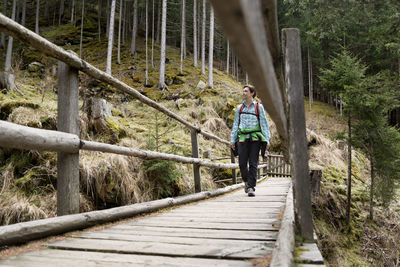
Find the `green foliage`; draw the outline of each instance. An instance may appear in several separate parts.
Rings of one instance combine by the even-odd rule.
[[[147,178],[154,182],[155,186],[155,194],[157,198],[162,198],[174,196],[177,196],[181,191],[179,184],[179,179],[182,175],[176,168],[175,162],[171,161],[155,159],[149,160],[143,160],[143,166]],[[166,127],[166,131],[165,129],[162,133],[160,129],[161,123],[160,118],[158,112],[155,112],[154,117],[154,127],[149,132],[147,143],[147,149],[156,151],[160,152],[163,145],[161,142],[161,138],[174,128],[173,126]],[[170,153],[174,153],[174,147],[169,152]],[[164,114],[163,117],[164,121],[168,119],[166,117]]]

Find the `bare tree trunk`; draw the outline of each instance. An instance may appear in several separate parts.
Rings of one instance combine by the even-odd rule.
[[[167,0],[162,0],[162,16],[161,35],[161,49],[160,64],[159,79],[158,88],[162,90],[165,88],[165,83],[164,79],[165,71],[165,63],[166,35],[166,26]]]
[[[9,35],[8,40],[7,51],[6,55],[5,66],[5,72],[6,72],[10,71],[11,67],[11,63],[13,44],[13,37]],[[12,11],[11,19],[14,20],[15,20],[16,12],[16,6],[17,0],[13,0]]]
[[[136,44],[137,26],[138,21],[137,10],[137,0],[134,0],[134,9],[133,14],[134,12],[133,19],[133,28],[132,33],[131,48],[131,52],[130,50],[131,55],[134,55],[135,53],[136,48]]]
[[[248,75],[247,71],[245,77],[246,81],[246,85],[249,84]]]
[[[229,52],[230,48],[229,45],[230,47],[229,42],[229,40],[227,40],[227,53],[226,68],[226,73],[229,74]]]
[[[36,34],[39,34],[39,18],[40,4],[40,0],[37,0],[36,13],[35,31]]]
[[[126,8],[127,2],[125,1],[123,1],[123,11],[121,17],[122,15],[122,43],[125,44],[125,40],[126,26]]]
[[[24,26],[25,26],[26,20],[26,4],[27,0],[23,0],[22,8],[22,12],[21,25]]]
[[[44,15],[47,21],[49,20],[49,1],[45,1],[45,6]]]
[[[1,48],[5,48],[5,35],[2,31],[1,36],[1,40],[0,44]],[[5,0],[4,0],[3,5],[3,13],[6,17],[7,15],[7,2],[9,1]]]
[[[208,86],[212,88],[213,86],[213,55],[214,37],[214,11],[212,6],[210,4],[210,28],[209,47],[209,60],[208,79]]]
[[[20,5],[21,7],[20,2],[20,0],[17,0],[16,9],[16,13],[15,20],[18,24],[20,20]]]
[[[370,161],[371,173],[371,177],[370,194],[370,205],[369,210],[370,216],[369,214],[370,220],[373,220],[374,216],[373,215],[373,209],[374,205],[373,201],[374,191],[375,173],[374,166],[373,162],[372,149],[370,149],[371,151]]]
[[[107,58],[107,62],[106,73],[110,75],[112,74],[111,72],[112,54],[113,43],[114,29],[114,22],[115,10],[116,0],[112,0],[111,5],[110,21],[109,26],[109,34],[108,43]]]
[[[160,35],[161,23],[160,25],[161,21],[161,19],[162,13],[161,15],[162,10],[160,1],[158,1],[158,8],[157,25],[156,42],[157,43],[159,44],[160,42]]]
[[[351,184],[352,160],[352,155],[351,136],[351,116],[349,112],[348,114],[348,168],[347,187],[347,199],[346,212],[346,216],[347,230],[350,231],[351,229],[350,223],[351,193],[352,186]]]
[[[202,51],[201,60],[201,72],[204,76],[205,74],[205,42],[206,28],[205,30],[206,24],[206,0],[203,0],[203,10],[202,15],[203,13],[202,22],[202,42],[201,53]]]
[[[111,0],[107,0],[106,15],[106,19],[107,23],[106,28],[106,36],[109,37],[110,23],[110,3],[109,1]]]
[[[64,0],[60,0],[60,4],[59,15],[59,25],[61,25],[61,22],[63,18],[64,14],[64,5],[65,7],[64,2]]]
[[[120,0],[119,5],[120,3],[119,17],[118,34],[118,38],[117,55],[117,64],[119,64],[121,63],[120,58],[120,51],[121,35],[122,18],[122,14],[123,0]]]
[[[102,0],[98,0],[98,32],[99,42],[101,42],[101,17],[102,11],[101,13],[102,5]]]
[[[82,9],[81,24],[81,29],[80,44],[80,58],[82,58],[82,49],[83,33],[84,17],[84,8],[85,0],[83,0],[82,5]]]
[[[74,24],[74,19],[75,19],[74,15],[75,11],[75,0],[72,0],[71,13],[71,18],[70,23],[73,24]]]
[[[180,54],[180,74],[184,73],[183,72],[183,65],[184,51],[185,33],[185,0],[181,0],[181,35]]]
[[[196,67],[197,67],[198,63],[197,65],[197,0],[194,0],[193,5],[193,56],[194,62],[193,66]]]
[[[308,67],[308,77],[309,93],[309,109],[311,112],[312,104],[312,89],[311,82],[312,78],[311,73],[311,62],[310,51],[309,47],[307,47],[307,51]]]
[[[154,0],[152,0],[152,44],[151,61],[151,65],[153,69],[154,67],[154,40],[155,42],[154,36],[155,38],[154,33],[154,22],[155,18],[154,15],[155,17],[154,7],[155,9],[154,4]]]
[[[145,35],[146,33],[145,40],[145,47],[146,45],[145,51],[146,63],[145,76],[145,80],[144,85],[147,86],[148,82],[148,0],[146,0],[145,5],[146,5],[145,8]]]

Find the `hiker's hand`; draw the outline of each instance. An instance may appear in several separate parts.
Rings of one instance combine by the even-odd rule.
[[[270,146],[269,142],[268,144],[267,142],[266,149],[267,150],[269,150]]]
[[[233,151],[234,149],[235,151],[235,143],[231,143],[230,145]]]

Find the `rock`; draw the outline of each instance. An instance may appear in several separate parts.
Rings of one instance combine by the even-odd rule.
[[[44,71],[44,65],[38,62],[33,62],[28,65],[28,71],[30,72],[42,74]]]
[[[167,86],[171,86],[173,83],[174,79],[167,75],[165,75],[165,83]]]
[[[177,76],[173,78],[173,84],[179,85],[185,83],[185,81],[181,78],[178,76]]]
[[[205,89],[207,85],[202,81],[200,80],[197,85],[195,89],[197,90],[201,90]]]

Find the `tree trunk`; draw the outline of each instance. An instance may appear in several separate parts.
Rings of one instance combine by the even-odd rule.
[[[229,40],[227,40],[227,53],[226,68],[226,73],[229,74],[229,51],[230,49],[229,44]]]
[[[110,23],[110,3],[109,1],[111,0],[107,0],[106,15],[106,23],[107,21],[106,30],[106,36],[109,37]]]
[[[49,20],[49,1],[45,1],[45,6],[44,15],[47,21]]]
[[[346,214],[346,218],[347,230],[350,231],[351,229],[350,222],[350,218],[351,198],[351,191],[352,187],[351,183],[352,161],[352,155],[351,136],[351,116],[349,112],[348,117],[348,168],[347,187],[347,197]]]
[[[165,63],[166,35],[166,26],[167,0],[162,0],[162,16],[161,35],[161,49],[160,64],[159,79],[158,88],[162,90],[165,88],[165,83],[164,79],[165,71]]]
[[[145,47],[146,45],[145,50],[146,64],[145,75],[145,80],[144,85],[147,86],[148,82],[148,0],[146,0],[145,5],[145,25]]]
[[[108,48],[107,53],[107,62],[106,73],[110,75],[111,75],[111,71],[112,55],[113,42],[114,28],[114,22],[115,10],[116,0],[112,0],[111,7],[110,19],[109,28]]]
[[[60,4],[59,15],[59,25],[61,25],[61,22],[63,18],[64,14],[64,0],[60,0]]]
[[[134,0],[134,7],[133,14],[134,12],[133,19],[133,26],[132,35],[131,46],[131,50],[130,52],[132,56],[135,54],[136,47],[136,43],[137,27],[138,18],[137,15],[137,0]]]
[[[9,35],[8,40],[7,51],[6,55],[5,66],[5,72],[6,72],[10,71],[11,67],[11,63],[13,44],[13,37]],[[15,20],[16,6],[17,0],[13,0],[12,11],[11,19],[14,20]]]
[[[307,51],[308,67],[308,76],[309,94],[309,109],[311,112],[312,104],[312,81],[311,66],[311,62],[310,51],[309,47],[307,47]]]
[[[185,0],[181,0],[181,34],[180,53],[180,74],[184,73],[183,72],[183,65],[184,51],[185,33],[185,5],[186,1]]]
[[[37,0],[36,13],[35,31],[36,34],[39,34],[39,18],[40,4],[40,0]]]
[[[202,22],[202,42],[201,53],[202,51],[201,60],[201,72],[204,76],[205,74],[205,44],[206,28],[205,30],[206,24],[206,0],[203,0],[203,10],[202,15],[203,13]]]
[[[161,7],[160,1],[156,2],[158,3],[158,8],[157,25],[156,42],[157,43],[159,44],[160,42],[161,23],[160,25],[161,22],[161,18],[162,14],[161,15],[162,9],[162,5]]]
[[[208,86],[212,88],[213,86],[213,55],[214,37],[214,11],[212,6],[210,6],[210,28],[209,47],[209,60],[208,79]]]
[[[197,30],[197,0],[194,0],[193,5],[193,51],[194,67],[197,67]]]
[[[85,1],[83,0],[82,5],[82,9],[81,24],[81,29],[80,44],[80,58],[82,58],[82,49],[83,33],[84,17],[84,7]]]
[[[71,12],[71,18],[70,23],[73,24],[74,24],[74,19],[75,19],[74,15],[75,11],[75,0],[72,1]]]
[[[26,4],[27,0],[23,0],[22,8],[22,12],[21,25],[24,26],[25,26],[26,20]]]
[[[1,36],[1,40],[0,44],[1,48],[5,48],[5,35],[2,31]],[[6,17],[7,15],[7,2],[9,1],[5,0],[4,0],[3,5],[3,13]]]
[[[246,85],[249,84],[248,75],[247,71],[245,77],[246,81]]]
[[[117,55],[117,64],[119,64],[119,66],[121,62],[120,57],[120,52],[121,36],[122,18],[123,4],[123,0],[120,0],[119,4],[120,4],[119,16],[118,33],[118,38]]]
[[[126,10],[127,10],[126,8],[127,2],[125,1],[123,1],[123,5],[122,20],[122,43],[125,44],[126,28],[126,12],[127,14]]]
[[[375,168],[373,163],[372,148],[371,150],[370,162],[371,172],[371,177],[370,194],[370,201],[369,214],[370,220],[373,220],[373,208],[374,206],[373,201],[374,191],[375,173],[374,168]]]
[[[99,42],[101,42],[101,17],[102,11],[101,13],[102,5],[102,0],[98,0],[98,32]]]
[[[155,39],[153,38],[155,38],[154,31],[155,27],[154,26],[155,16],[154,18],[155,14],[154,9],[155,8],[154,4],[154,0],[152,0],[152,43],[151,60],[151,65],[153,69],[154,67],[154,43]]]

